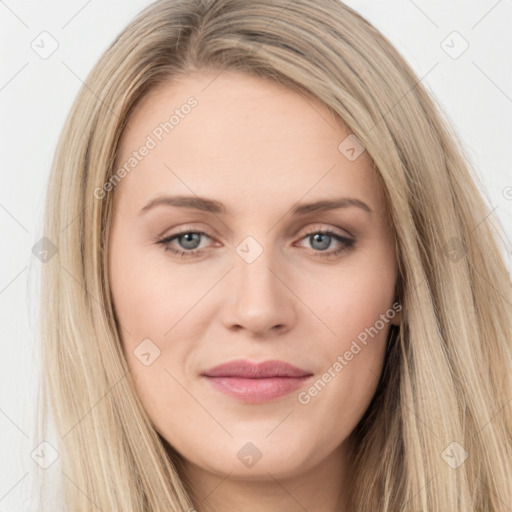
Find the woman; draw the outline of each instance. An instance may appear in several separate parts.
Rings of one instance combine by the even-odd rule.
[[[64,503],[67,510],[210,510],[435,511],[505,511],[512,505],[512,410],[510,280],[501,250],[499,236],[460,144],[416,76],[389,42],[363,18],[339,1],[216,1],[164,0],[149,6],[121,33],[95,66],[71,111],[58,146],[48,190],[45,234],[59,252],[45,267],[43,277],[43,417],[53,414],[60,440]]]

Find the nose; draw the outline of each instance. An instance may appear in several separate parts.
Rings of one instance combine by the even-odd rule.
[[[285,275],[267,255],[265,250],[254,262],[248,263],[242,259],[237,260],[226,284],[226,288],[228,295],[223,302],[222,319],[224,326],[232,331],[245,330],[252,335],[267,336],[285,332],[291,329],[296,319],[296,307],[294,295],[289,286]]]

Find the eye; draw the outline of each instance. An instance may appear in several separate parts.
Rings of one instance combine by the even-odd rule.
[[[176,234],[174,234],[157,241],[158,244],[163,245],[165,251],[181,257],[181,258],[188,257],[192,257],[201,254],[203,249],[197,249],[202,237],[211,238],[205,231],[194,231],[185,227],[183,230]],[[170,244],[176,240],[185,250],[180,250]]]
[[[327,258],[332,258],[352,249],[356,243],[355,239],[349,238],[332,231],[315,229],[311,230],[302,237],[301,240],[308,239],[316,256]],[[179,233],[173,234],[162,239],[157,240],[156,243],[163,246],[165,251],[182,258],[201,256],[203,249],[199,247],[202,237],[211,238],[207,232],[192,230],[185,226]],[[334,250],[328,250],[333,243],[338,244],[338,248]],[[172,245],[174,242],[179,243],[178,247]]]
[[[308,232],[301,240],[307,239],[313,248],[316,256],[327,258],[332,258],[337,256],[344,252],[352,249],[355,245],[356,241],[352,238],[346,237],[332,231],[315,229]],[[337,249],[328,251],[327,249],[331,246],[333,241],[339,246]]]

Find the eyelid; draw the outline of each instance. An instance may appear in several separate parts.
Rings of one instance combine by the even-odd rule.
[[[166,238],[178,236],[178,235],[193,232],[206,234],[209,238],[216,238],[216,235],[213,234],[211,230],[203,226],[199,227],[195,227],[191,225],[182,225],[178,228],[176,228],[176,231],[172,230],[171,229],[169,234],[164,234],[170,230],[165,230],[163,234],[157,236],[153,239],[156,241]]]
[[[345,229],[339,228],[326,223],[317,223],[309,227],[308,225],[307,230],[303,236],[321,231],[326,232],[326,231],[333,232],[343,237],[348,238],[355,239],[354,235]],[[296,234],[296,237],[301,231],[300,229]]]

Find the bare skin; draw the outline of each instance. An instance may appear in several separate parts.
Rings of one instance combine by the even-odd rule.
[[[340,512],[347,500],[351,434],[374,396],[382,368],[390,325],[399,323],[400,314],[388,315],[395,298],[395,247],[383,192],[365,151],[353,161],[337,148],[351,130],[336,123],[331,113],[319,102],[262,78],[226,71],[217,76],[198,73],[155,89],[139,104],[122,139],[116,167],[121,167],[151,136],[158,143],[114,189],[114,209],[109,251],[109,276],[124,349],[140,399],[157,432],[185,459],[198,512],[221,511]],[[262,403],[247,403],[217,391],[201,373],[214,365],[241,358],[257,362],[278,358],[313,374],[298,390]],[[154,197],[182,195],[212,199],[225,205],[225,213],[162,204],[142,210]],[[299,204],[344,197],[363,201],[372,212],[355,205],[294,216],[291,210]],[[176,125],[158,141],[154,130],[193,95],[198,103],[193,109],[183,109]],[[364,344],[357,337],[386,315],[383,327]],[[145,339],[145,348],[147,365],[142,363],[137,347]],[[165,245],[156,241],[181,233]],[[310,391],[320,379],[324,385]],[[172,249],[189,254],[173,254]]]

